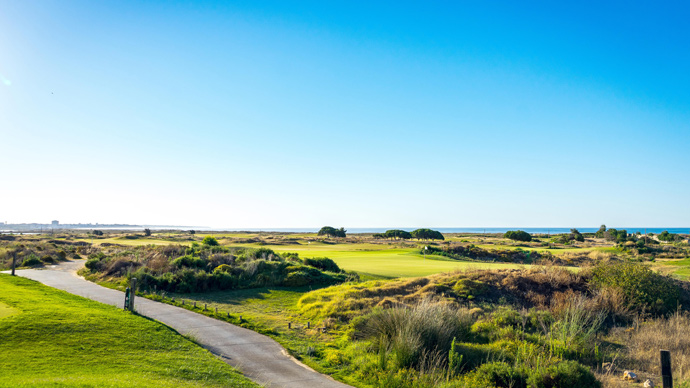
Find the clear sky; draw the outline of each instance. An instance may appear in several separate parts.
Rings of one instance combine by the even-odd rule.
[[[81,222],[166,224],[223,227],[335,227],[568,226],[690,226],[690,101],[690,5],[683,1],[557,2],[359,1],[44,1],[0,0],[0,221],[17,222]]]

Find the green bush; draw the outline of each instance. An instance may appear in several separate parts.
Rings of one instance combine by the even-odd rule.
[[[30,255],[26,257],[22,263],[22,266],[27,267],[41,266],[43,263],[36,255],[32,254],[30,254]]]
[[[528,377],[525,371],[514,367],[504,362],[490,362],[482,365],[474,372],[476,378],[497,388],[527,388],[527,381]]]
[[[562,361],[543,370],[536,369],[531,371],[530,375],[527,382],[530,388],[570,388],[577,387],[600,388],[601,384],[589,369],[574,361]]]
[[[331,259],[326,257],[317,257],[313,258],[304,258],[304,264],[310,266],[320,269],[324,271],[335,272],[341,272],[341,270],[337,264]]]
[[[532,240],[532,238],[531,234],[521,230],[516,230],[518,231],[509,231],[504,234],[504,238],[513,239],[511,240],[528,242]]]
[[[178,258],[173,261],[172,264],[179,268],[184,268],[182,267],[191,268],[204,268],[208,262],[199,257],[189,255],[185,255]]]
[[[85,266],[88,269],[92,272],[97,272],[101,270],[102,268],[102,261],[97,258],[91,258],[86,261]]]
[[[594,268],[591,283],[597,287],[609,287],[620,290],[626,297],[629,303],[638,310],[647,311],[653,314],[664,314],[674,311],[678,306],[680,295],[680,289],[671,278],[655,272],[643,264],[631,262],[621,262],[612,264],[600,264]]]
[[[202,244],[209,246],[218,246],[219,244],[216,238],[211,236],[207,236],[202,240]]]

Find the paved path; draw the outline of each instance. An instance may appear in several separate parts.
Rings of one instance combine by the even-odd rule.
[[[177,307],[139,297],[135,297],[135,308],[138,313],[164,323],[180,333],[193,336],[197,342],[221,358],[227,363],[238,369],[246,376],[256,382],[270,388],[345,388],[349,386],[334,380],[311,369],[288,355],[284,348],[274,340],[250,330],[243,328]],[[17,275],[32,279],[52,287],[77,295],[122,308],[124,303],[124,293],[94,284],[78,276],[75,272],[84,265],[84,260],[69,262],[43,269],[17,270]]]

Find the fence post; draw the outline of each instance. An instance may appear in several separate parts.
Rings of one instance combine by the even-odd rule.
[[[129,310],[133,312],[135,311],[134,308],[134,304],[136,289],[136,285],[137,281],[136,278],[131,278],[130,293],[129,306]]]
[[[662,379],[662,388],[673,388],[673,383],[671,365],[671,355],[669,351],[665,350],[660,350],[661,369]]]
[[[15,276],[16,257],[16,252],[13,252],[12,257],[13,257],[12,262],[12,270],[11,275],[14,276]]]

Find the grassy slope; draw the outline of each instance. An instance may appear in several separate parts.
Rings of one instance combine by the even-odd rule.
[[[335,343],[341,334],[330,331],[323,333],[317,328],[323,326],[322,321],[308,319],[302,316],[297,305],[298,300],[311,288],[289,288],[276,287],[269,288],[186,294],[169,294],[163,300],[159,297],[153,298],[167,303],[171,303],[171,296],[175,298],[175,305],[180,306],[180,300],[185,300],[185,308],[189,309],[194,300],[199,307],[195,311],[261,332],[275,339],[293,355],[309,366],[338,380],[354,386],[364,386],[361,381],[357,381],[340,367],[330,365],[322,359],[313,356],[314,350],[319,353],[336,351]],[[306,328],[308,320],[311,324],[311,329]],[[205,304],[209,309],[205,311],[201,310]],[[231,318],[225,319],[227,313],[231,313]],[[242,324],[237,320],[242,315]],[[288,329],[288,321],[293,325]],[[218,315],[213,314],[217,307]]]
[[[97,387],[258,387],[219,359],[163,325],[118,309],[50,288],[26,279],[0,274],[0,302],[19,311],[17,314],[0,319],[0,331],[3,337],[0,343],[0,386],[13,387],[42,387],[46,386]]]

